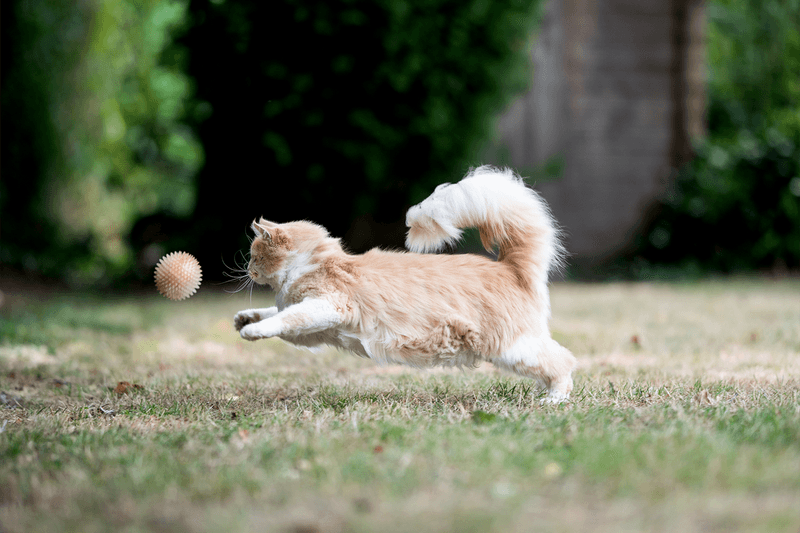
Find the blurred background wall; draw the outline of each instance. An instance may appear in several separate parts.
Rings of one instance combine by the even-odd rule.
[[[499,119],[500,152],[510,165],[521,170],[534,169],[543,161],[558,157],[563,168],[559,178],[538,185],[566,232],[567,246],[575,260],[599,261],[632,246],[656,200],[665,192],[675,169],[692,159],[691,139],[705,135],[705,21],[702,1],[624,0],[551,0],[533,50],[534,75],[531,89]]]
[[[85,287],[148,281],[161,254],[181,248],[198,256],[209,279],[221,278],[227,267],[243,261],[249,223],[260,215],[280,222],[305,218],[324,224],[355,253],[376,246],[402,248],[404,212],[441,182],[458,180],[471,167],[487,162],[514,166],[545,195],[564,228],[572,263],[568,276],[652,278],[722,272],[797,272],[800,262],[800,0],[433,0],[424,3],[401,0],[278,0],[268,3],[251,0],[9,0],[2,5],[2,147],[0,179],[0,271],[57,278]]]

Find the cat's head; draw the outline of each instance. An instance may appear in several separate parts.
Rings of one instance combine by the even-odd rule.
[[[330,239],[326,230],[315,224],[303,221],[278,224],[262,218],[252,223],[251,228],[256,236],[251,244],[248,274],[252,280],[259,284],[267,284],[279,290],[293,269],[306,268],[321,244]]]
[[[277,277],[286,267],[287,257],[293,249],[293,243],[291,238],[285,230],[279,225],[262,218],[250,224],[255,236],[251,244],[250,259],[248,266],[248,274],[252,280],[259,284],[267,284],[274,285]]]

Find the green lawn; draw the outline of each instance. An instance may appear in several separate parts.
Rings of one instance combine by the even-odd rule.
[[[188,301],[170,302],[156,294],[125,296],[19,293],[7,288],[0,314],[0,532],[182,531],[393,532],[655,531],[706,532],[800,530],[800,282],[738,280],[675,284],[557,284],[552,288],[554,337],[573,351],[580,361],[571,402],[557,406],[539,406],[540,393],[530,382],[483,367],[471,372],[380,367],[346,353],[298,351],[277,340],[246,343],[231,327],[234,312],[251,306],[248,296],[223,294],[210,285]],[[268,305],[270,293],[255,292],[252,307]]]

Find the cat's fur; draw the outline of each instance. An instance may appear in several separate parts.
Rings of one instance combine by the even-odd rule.
[[[270,284],[276,292],[276,307],[240,311],[235,317],[235,327],[248,341],[276,336],[295,345],[310,347],[326,344],[348,350],[383,363],[399,363],[420,367],[440,365],[473,367],[485,359],[500,367],[534,379],[549,390],[547,401],[564,401],[573,387],[571,375],[576,362],[572,354],[551,338],[548,328],[550,309],[547,282],[548,272],[559,260],[561,250],[552,218],[542,199],[511,171],[484,166],[473,170],[460,183],[439,185],[433,194],[407,212],[407,246],[413,253],[372,250],[362,255],[350,255],[321,226],[305,221],[278,224],[262,219],[251,226],[256,235],[252,243],[248,274],[258,284]],[[497,262],[479,255],[422,254],[460,239],[461,228],[477,227],[484,247],[499,250]]]

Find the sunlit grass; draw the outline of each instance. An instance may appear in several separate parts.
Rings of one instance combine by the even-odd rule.
[[[553,290],[553,333],[580,358],[572,401],[561,406],[539,406],[540,392],[526,381],[483,367],[473,372],[384,368],[347,354],[297,351],[276,340],[249,344],[240,340],[230,325],[234,312],[251,304],[243,297],[206,292],[179,304],[155,296],[106,299],[63,295],[37,304],[32,298],[10,295],[1,311],[3,337],[0,343],[0,523],[5,531],[326,531],[640,531],[798,531],[800,519],[800,284],[741,281],[666,285],[556,285]]]

